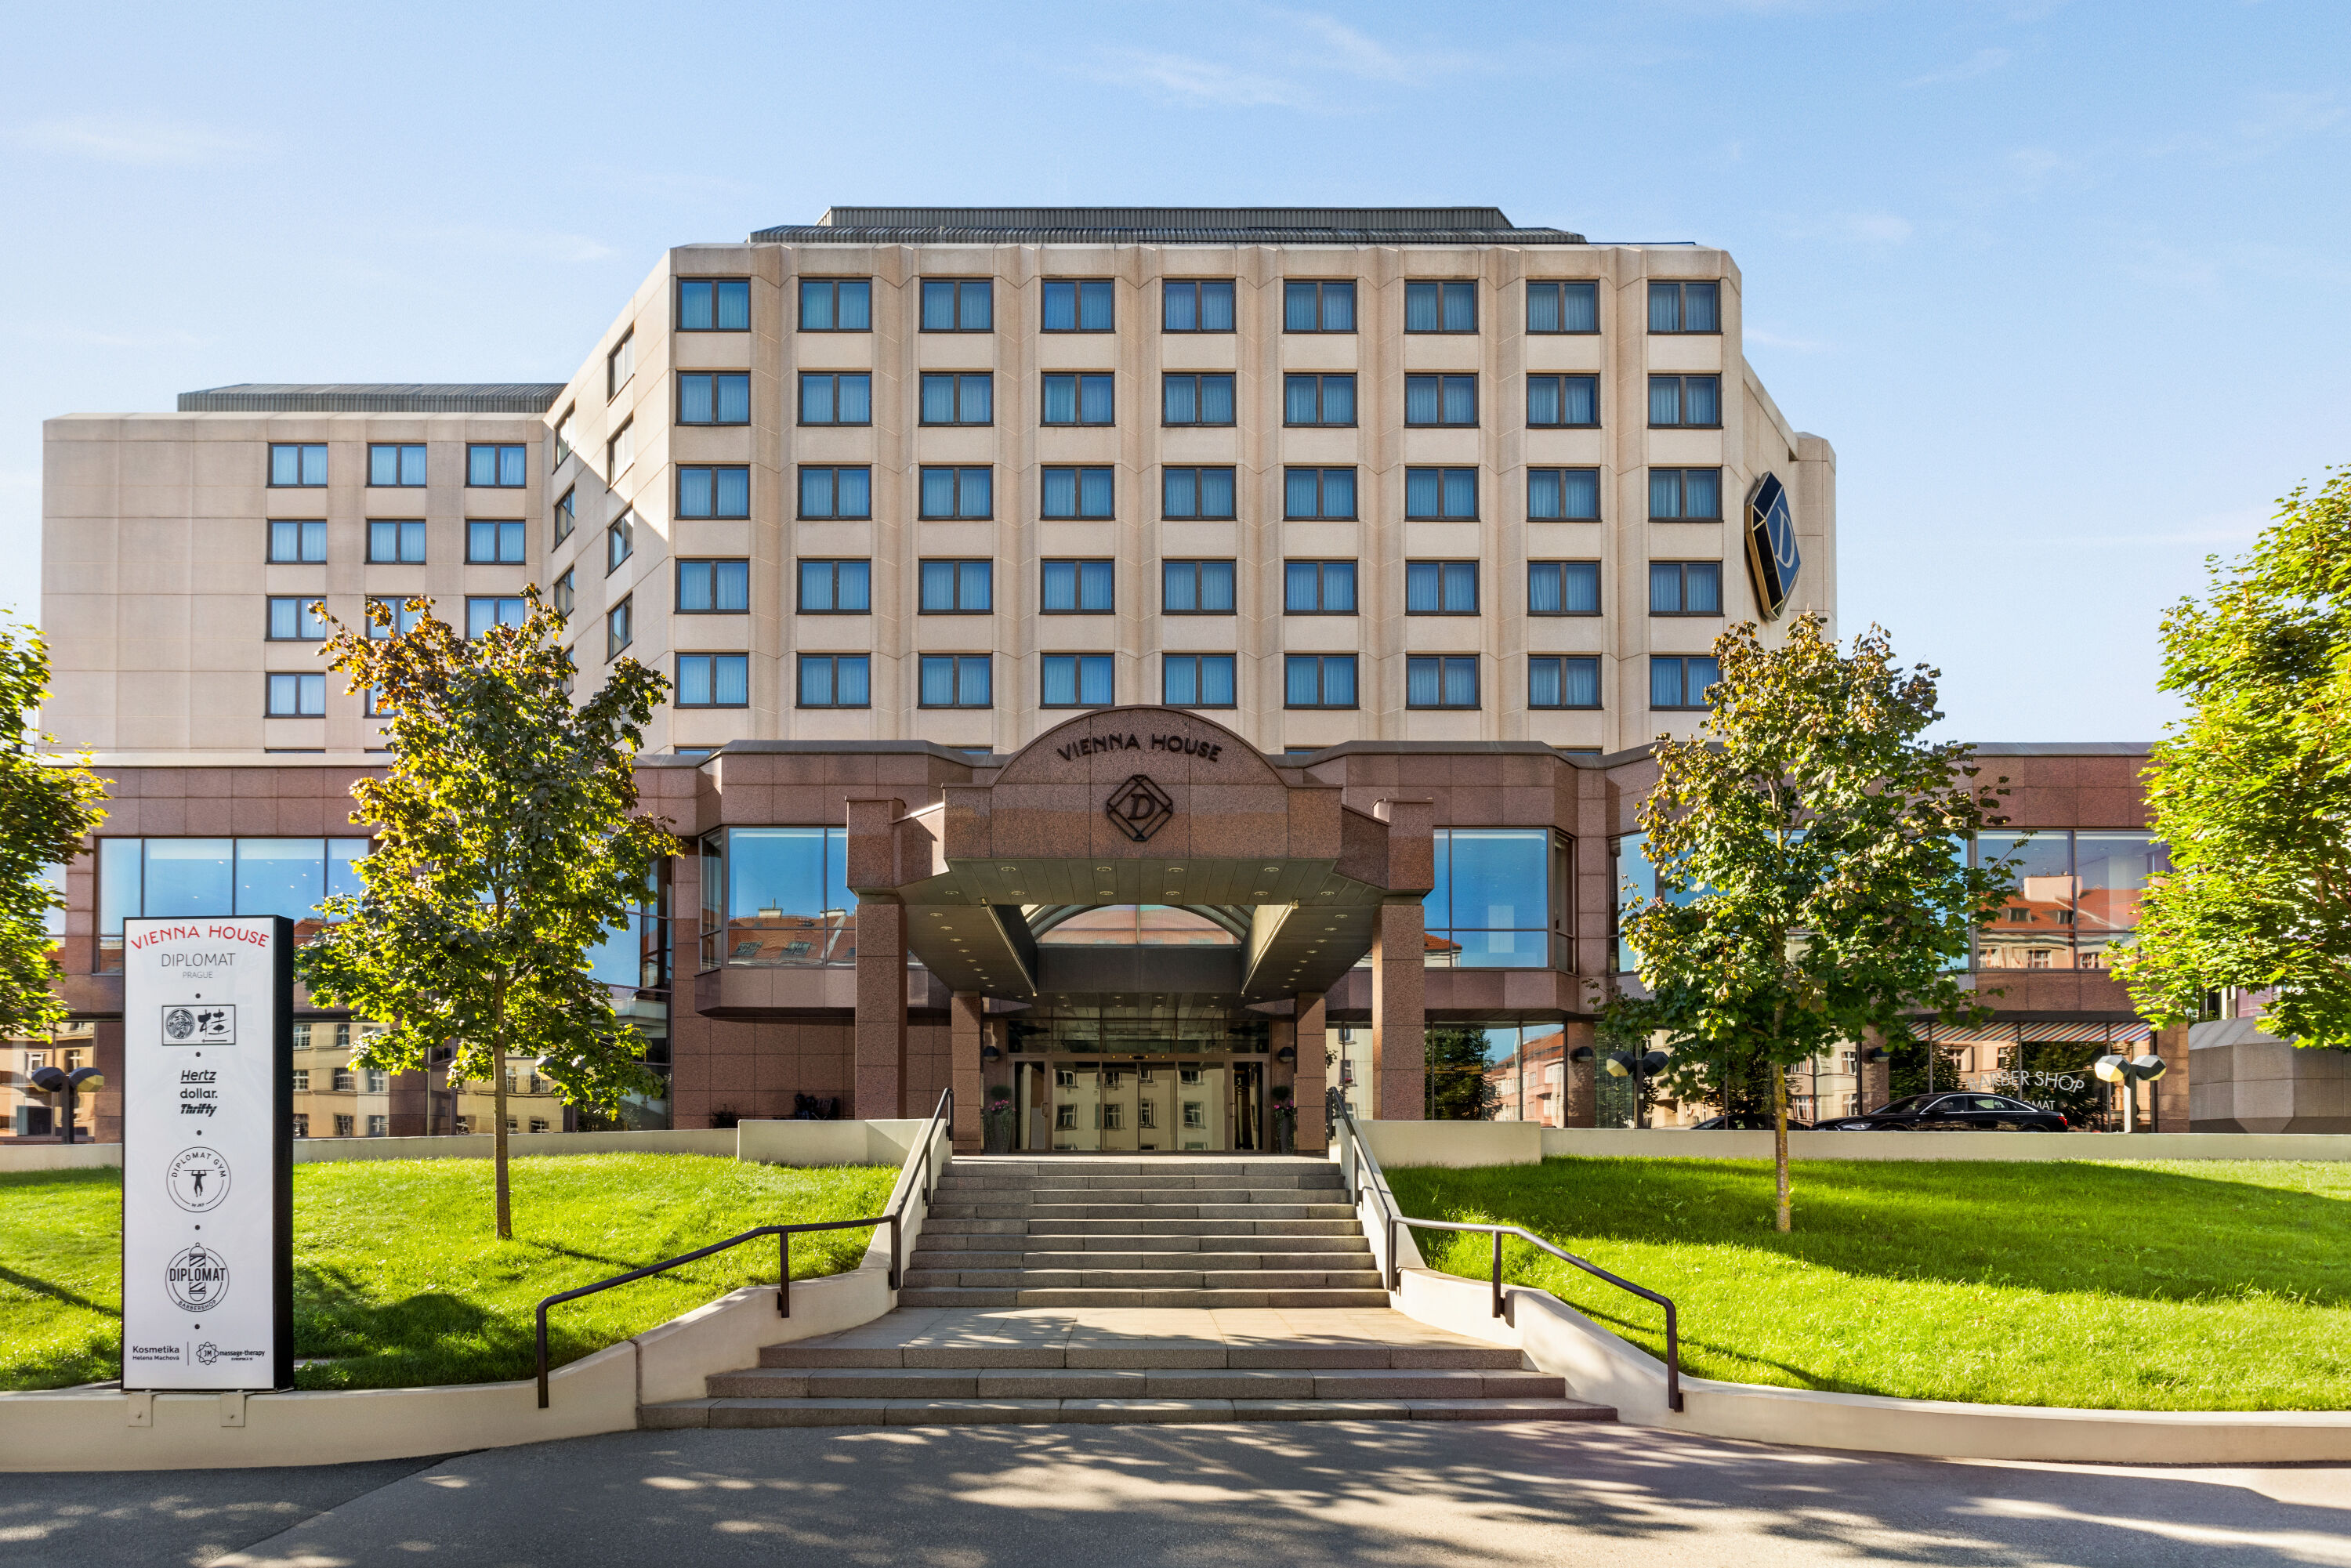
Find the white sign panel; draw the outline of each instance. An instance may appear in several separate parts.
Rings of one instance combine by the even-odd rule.
[[[257,1389],[290,1386],[291,923],[280,917],[127,920],[124,934],[123,1386],[130,1389]]]

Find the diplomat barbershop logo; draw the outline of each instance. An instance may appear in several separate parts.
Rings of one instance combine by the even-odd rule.
[[[1176,807],[1171,798],[1145,774],[1134,775],[1110,797],[1105,808],[1106,815],[1132,840],[1140,843],[1150,839],[1174,817]]]
[[[165,1288],[172,1301],[186,1312],[201,1312],[218,1306],[225,1298],[230,1283],[228,1268],[220,1258],[199,1243],[175,1255],[166,1267]]]

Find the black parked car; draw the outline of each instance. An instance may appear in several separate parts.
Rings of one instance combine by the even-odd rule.
[[[1689,1130],[1771,1130],[1774,1124],[1771,1115],[1752,1113],[1740,1113],[1729,1115],[1716,1115],[1693,1124]],[[1811,1124],[1791,1116],[1786,1124],[1791,1131],[1811,1130]]]
[[[1994,1130],[2058,1132],[2068,1130],[2069,1123],[2062,1113],[2035,1106],[2012,1097],[1979,1092],[1914,1094],[1864,1115],[1837,1118],[1821,1123],[1822,1130]]]

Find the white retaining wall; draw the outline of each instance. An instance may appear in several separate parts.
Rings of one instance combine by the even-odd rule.
[[[535,1381],[379,1390],[231,1394],[127,1394],[113,1388],[0,1394],[0,1472],[242,1468],[409,1458],[634,1428],[638,1404],[702,1396],[705,1375],[756,1365],[761,1346],[832,1333],[870,1321],[891,1310],[889,1229],[879,1226],[859,1267],[846,1273],[792,1282],[789,1318],[779,1317],[775,1287],[746,1287],[623,1342],[552,1371],[549,1409],[538,1409]],[[924,1178],[914,1157],[927,1121],[746,1124],[746,1128],[829,1129],[816,1135],[789,1132],[770,1136],[758,1155],[793,1164],[901,1163],[893,1204]],[[902,1254],[910,1258],[924,1218],[918,1194],[902,1228]],[[865,1150],[883,1152],[883,1160],[843,1159],[834,1152],[849,1145],[842,1128],[855,1129]],[[952,1155],[951,1133],[943,1130],[931,1153],[931,1181]],[[646,1134],[538,1134],[543,1138],[645,1137]],[[459,1140],[352,1140],[398,1144]]]
[[[1799,1131],[1789,1134],[1792,1160],[2085,1161],[2237,1159],[2351,1161],[2351,1134],[2189,1133],[2162,1134]],[[1529,1164],[1552,1156],[1769,1159],[1773,1155],[1770,1131],[1547,1128],[1529,1122],[1458,1123],[1374,1121],[1358,1124],[1381,1164],[1462,1167]]]
[[[1625,1423],[1781,1444],[1938,1457],[2128,1464],[2253,1464],[2351,1461],[2351,1411],[2212,1412],[2110,1411],[1922,1400],[1785,1388],[1683,1377],[1684,1410],[1669,1409],[1665,1365],[1543,1290],[1505,1284],[1503,1317],[1493,1316],[1491,1280],[1464,1278],[1427,1269],[1408,1228],[1398,1226],[1395,1243],[1400,1284],[1390,1301],[1418,1322],[1522,1350],[1536,1368],[1562,1375],[1573,1396],[1614,1406]],[[1381,1166],[1388,1162],[1460,1166],[1532,1163],[1521,1124],[1431,1124],[1360,1123],[1369,1156],[1359,1161],[1340,1137],[1332,1145],[1379,1262],[1387,1267],[1385,1216],[1396,1208]],[[1970,1152],[1964,1145],[2069,1145],[2095,1135],[2103,1151],[2038,1158],[2346,1158],[2351,1150],[2314,1151],[2308,1145],[2346,1142],[2328,1135],[2168,1134],[2132,1135],[1967,1134],[1799,1134],[1813,1139],[1891,1141],[1908,1151],[1947,1146],[1946,1154],[1879,1152],[1843,1157],[2015,1159],[2029,1155]],[[1535,1130],[1543,1153],[1769,1158],[1771,1134]],[[2231,1154],[2210,1145],[2284,1144],[2294,1151]],[[2140,1153],[2137,1145],[2187,1143],[2196,1153]],[[1552,1140],[1609,1140],[1555,1150]]]

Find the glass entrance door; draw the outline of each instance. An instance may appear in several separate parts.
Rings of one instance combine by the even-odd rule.
[[[1265,1146],[1264,1064],[1261,1061],[1221,1059],[1109,1061],[1062,1058],[1015,1058],[1016,1146],[1025,1151],[1171,1153],[1259,1150]]]

